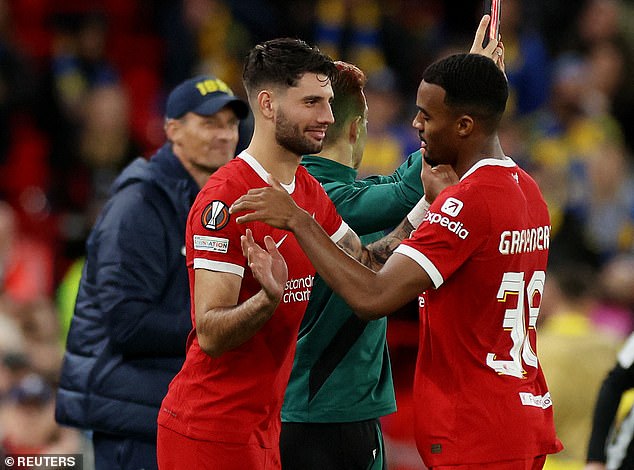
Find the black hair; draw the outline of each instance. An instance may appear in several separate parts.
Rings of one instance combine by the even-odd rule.
[[[243,84],[248,94],[266,85],[278,85],[286,87],[294,87],[305,73],[312,73],[324,75],[330,79],[336,74],[336,68],[332,59],[320,51],[316,46],[311,46],[301,39],[287,38],[279,38],[264,42],[254,47],[248,54],[243,70]]]
[[[428,83],[440,86],[446,93],[444,103],[457,111],[471,114],[483,120],[487,125],[489,130],[493,131],[500,121],[505,109],[509,93],[507,80],[504,74],[490,58],[477,54],[455,54],[439,60],[428,67],[423,74],[423,80]]]

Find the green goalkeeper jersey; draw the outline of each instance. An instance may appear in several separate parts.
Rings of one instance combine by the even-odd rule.
[[[299,331],[296,353],[282,411],[282,421],[326,423],[358,421],[377,418],[396,411],[396,406],[386,336],[387,318],[366,322],[359,319],[345,302],[328,287],[320,277],[316,274],[309,303]],[[356,170],[324,158],[304,155],[301,163],[322,185],[346,223],[360,236],[365,245],[382,237],[385,230],[398,225],[422,195],[421,173],[422,157],[420,151],[413,153],[391,176],[373,176],[358,181]]]

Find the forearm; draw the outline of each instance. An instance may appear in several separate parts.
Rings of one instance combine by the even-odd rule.
[[[429,208],[429,203],[422,197],[417,204],[413,207],[407,216],[391,233],[379,240],[365,247],[361,245],[360,241],[344,238],[339,244],[345,251],[366,266],[375,271],[381,268],[385,263],[389,257],[400,244],[402,240],[406,239],[421,223]]]
[[[366,246],[361,246],[357,249],[357,253],[352,253],[346,249],[349,254],[359,261],[365,266],[375,271],[379,270],[385,263],[389,257],[400,244],[402,240],[408,237],[414,229],[411,223],[405,218],[393,231],[381,239]],[[351,246],[349,249],[354,250]]]
[[[314,221],[311,216],[307,214],[291,228],[298,242],[319,274],[330,287],[345,300],[352,309],[362,318],[369,320],[384,316],[378,314],[372,303],[373,293],[376,293],[376,274],[343,250],[331,240],[321,226]],[[353,250],[360,252],[358,247]]]
[[[218,307],[210,309],[197,316],[196,332],[200,347],[211,357],[218,357],[227,351],[234,349],[247,341],[255,335],[272,316],[280,301],[268,297],[264,290],[260,290],[257,294],[238,305],[230,307]]]

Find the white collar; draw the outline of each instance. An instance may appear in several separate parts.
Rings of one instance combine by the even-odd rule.
[[[498,166],[510,168],[516,166],[516,163],[509,157],[505,155],[504,159],[492,158],[494,157],[483,159],[475,163],[460,179],[460,181],[464,180],[468,176],[475,172],[479,168],[487,166]]]
[[[254,157],[244,150],[237,156],[243,160],[268,184],[270,184],[268,176],[270,175]],[[289,184],[280,183],[285,190],[290,194],[294,193],[295,185],[295,177],[293,177],[293,181]]]

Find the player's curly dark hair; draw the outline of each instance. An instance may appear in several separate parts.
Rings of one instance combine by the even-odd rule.
[[[310,45],[301,39],[287,38],[279,38],[264,42],[256,46],[249,52],[243,68],[243,82],[248,95],[267,86],[275,85],[287,87],[294,87],[305,73],[313,73],[323,75],[330,79],[336,72],[336,68],[332,59],[323,53],[316,47]]]
[[[439,60],[428,67],[423,74],[423,80],[428,83],[437,85],[443,88],[446,93],[444,103],[460,113],[467,113],[479,118],[492,132],[498,124],[504,112],[509,93],[507,80],[504,74],[490,58],[477,54],[454,54]]]

